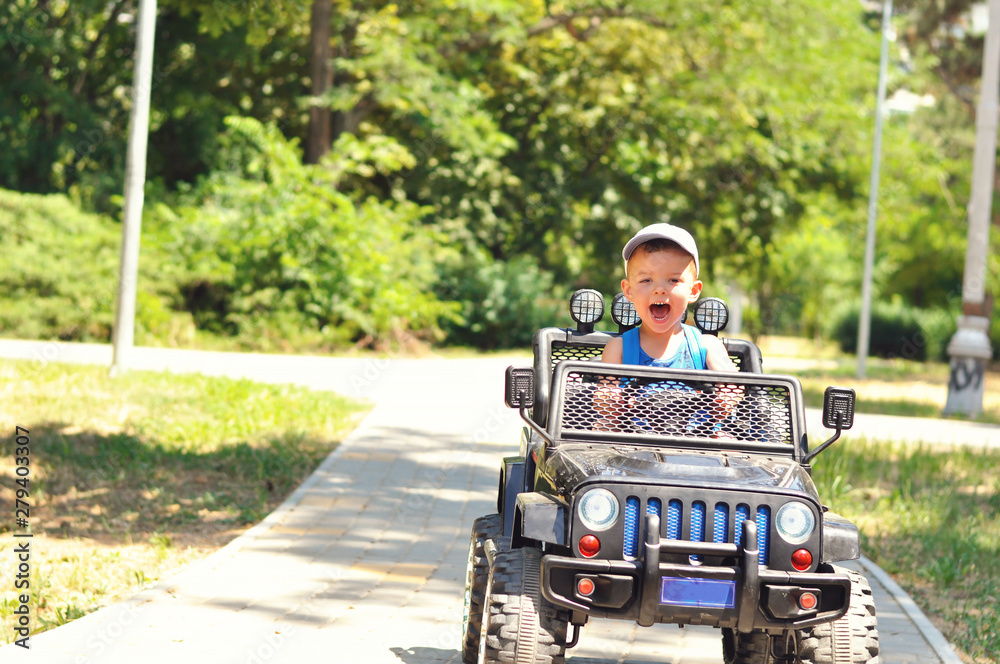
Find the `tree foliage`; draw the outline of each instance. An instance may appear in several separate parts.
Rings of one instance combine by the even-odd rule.
[[[641,0],[617,5],[597,0],[421,0],[404,4],[385,0],[160,0],[156,38],[147,201],[160,203],[150,238],[183,255],[190,272],[174,305],[191,312],[199,326],[222,333],[263,335],[261,325],[305,326],[354,343],[444,325],[455,340],[497,344],[522,343],[515,325],[532,326],[551,297],[578,285],[615,291],[621,272],[619,248],[639,226],[664,219],[691,229],[700,243],[709,288],[736,283],[753,296],[758,324],[818,334],[826,298],[859,295],[878,49],[878,15],[845,1]],[[0,103],[0,126],[12,140],[0,156],[0,187],[36,192],[66,192],[90,209],[115,212],[122,186],[137,1],[82,2],[13,0],[0,13],[0,65],[13,74]],[[962,210],[968,197],[968,92],[976,77],[977,38],[938,28],[960,24],[968,1],[924,6],[902,0],[901,34],[909,69],[894,68],[892,86],[931,90],[942,102],[930,110],[887,122],[876,292],[914,306],[942,305],[960,280]],[[330,4],[330,82],[316,87],[310,67],[310,22],[316,1]],[[317,137],[307,129],[312,108],[329,109],[329,154],[305,167],[298,146]],[[939,280],[926,281],[927,255]]]
[[[190,193],[188,204],[158,220],[159,242],[184,262],[179,279],[181,292],[200,327],[242,337],[250,347],[281,347],[285,339],[295,339],[310,331],[324,344],[405,342],[418,336],[434,338],[440,319],[454,316],[454,304],[436,299],[430,290],[436,279],[435,262],[445,253],[433,231],[419,223],[424,211],[410,201],[380,201],[370,196],[353,197],[338,190],[337,170],[302,164],[301,151],[275,128],[247,118],[228,118],[222,153],[228,160],[228,168],[215,172]],[[342,146],[343,153],[391,172],[403,163],[399,155],[349,155],[348,147]]]

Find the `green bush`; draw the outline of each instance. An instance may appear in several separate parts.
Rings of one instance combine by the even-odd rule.
[[[385,201],[340,192],[337,170],[331,165],[302,165],[298,147],[285,139],[277,129],[246,118],[229,118],[225,145],[227,169],[215,172],[189,195],[189,203],[176,212],[162,211],[157,226],[165,247],[183,264],[177,279],[186,304],[200,328],[240,338],[244,346],[265,350],[294,344],[305,335],[329,347],[352,343],[380,346],[404,343],[416,337],[436,339],[440,335],[439,321],[453,316],[458,305],[441,301],[433,294],[439,258],[446,252],[438,235],[421,221],[428,211],[408,201]]]
[[[916,310],[915,313],[922,329],[927,348],[927,359],[934,361],[948,361],[947,347],[956,330],[958,312],[953,312],[942,308]]]
[[[0,332],[9,337],[96,341],[110,340],[114,311],[121,235],[120,226],[106,217],[82,212],[65,196],[24,194],[0,190],[0,239],[5,249],[0,256]]]
[[[65,196],[24,194],[0,190],[0,239],[8,249],[0,258],[0,332],[8,337],[76,341],[108,342],[111,338],[117,294],[122,226],[106,216],[83,212]],[[177,290],[170,268],[172,258],[165,256],[144,229],[140,258],[140,269],[136,297],[135,342],[144,345],[157,343],[175,345],[190,341],[194,327],[187,313],[178,310]]]
[[[461,320],[448,322],[444,327],[449,343],[489,349],[523,347],[529,346],[532,336],[537,329],[563,322],[567,299],[564,290],[554,288],[551,274],[542,271],[531,257],[520,257],[508,262],[497,261],[484,251],[477,249],[443,266],[440,287],[441,296],[461,303]]]
[[[932,357],[928,350],[937,349],[922,327],[915,311],[899,302],[887,303],[876,302],[872,305],[869,344],[869,355],[887,358],[900,358],[922,361]],[[837,309],[831,318],[833,322],[831,336],[845,353],[857,354],[857,340],[860,315],[860,303],[853,303]]]

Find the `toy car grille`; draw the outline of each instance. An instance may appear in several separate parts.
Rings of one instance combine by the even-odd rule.
[[[719,374],[713,372],[713,380],[698,380],[690,376],[702,372],[646,369],[634,376],[622,371],[614,372],[598,367],[584,369],[577,366],[558,372],[556,389],[562,391],[555,428],[557,437],[581,439],[598,432],[625,435],[629,437],[658,437],[747,442],[791,445],[794,440],[791,394],[789,384],[745,374],[726,374],[725,382],[718,380]]]
[[[603,345],[591,344],[581,344],[577,343],[571,344],[554,342],[551,347],[550,354],[552,368],[559,362],[566,360],[589,360],[602,357],[603,349]]]
[[[765,565],[769,563],[771,508],[765,504],[753,506],[741,501],[734,506],[725,500],[708,504],[702,499],[686,502],[680,498],[661,499],[653,496],[646,501],[645,514],[655,514],[661,518],[661,537],[666,539],[705,542],[742,544],[742,521],[753,518],[757,525],[757,542],[760,562]],[[625,501],[625,517],[623,521],[623,555],[626,560],[638,558],[640,544],[644,539],[641,498],[629,495]]]

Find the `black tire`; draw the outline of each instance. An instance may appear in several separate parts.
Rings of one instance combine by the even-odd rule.
[[[475,519],[471,534],[467,570],[462,645],[462,660],[464,664],[475,664],[478,656],[484,601],[489,572],[489,566],[485,551],[485,542],[489,539],[500,541],[502,533],[502,520],[500,514],[492,514]]]
[[[536,549],[522,548],[498,554],[490,571],[483,621],[484,631],[480,656],[483,664],[564,664],[569,613],[558,609],[545,600],[540,591],[540,553]]]
[[[762,631],[754,631],[748,634],[744,634],[730,628],[722,628],[723,658],[724,664],[768,664],[768,650],[770,637]]]
[[[836,621],[801,630],[798,635],[799,656],[803,664],[839,664],[844,661],[853,664],[878,664],[880,660],[876,613],[872,591],[866,578],[858,573],[834,566],[836,572],[849,574],[852,589],[850,607],[847,613]]]
[[[777,638],[774,646],[775,650],[773,654],[779,657],[792,654],[786,651],[790,645],[795,651],[801,664],[879,664],[879,645],[874,602],[870,586],[863,576],[848,569],[833,567],[839,573],[845,573],[850,577],[852,590],[849,610],[842,618],[829,623],[824,623],[786,636],[795,638]],[[725,664],[770,664],[768,635],[759,631],[743,634],[728,628],[723,630],[723,657]]]

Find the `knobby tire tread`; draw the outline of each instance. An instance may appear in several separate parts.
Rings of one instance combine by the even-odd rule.
[[[536,549],[522,548],[498,554],[490,574],[490,596],[486,598],[484,616],[485,638],[485,664],[564,664],[565,658],[568,613],[553,606],[542,596],[540,586],[540,554]]]

